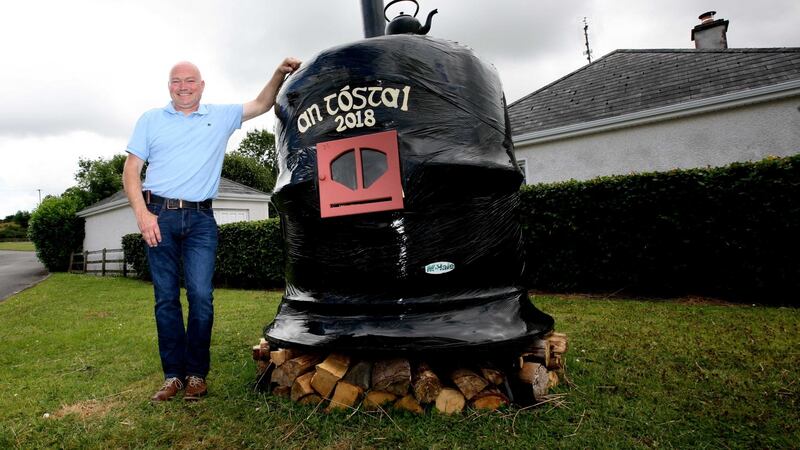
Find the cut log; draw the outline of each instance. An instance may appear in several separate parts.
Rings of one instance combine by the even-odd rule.
[[[419,363],[416,367],[412,379],[413,390],[416,398],[420,403],[424,404],[434,402],[442,388],[442,384],[438,377],[426,363]]]
[[[552,389],[556,387],[559,383],[559,379],[558,374],[554,371],[549,371],[548,374],[548,378],[549,380],[548,385],[548,389]]]
[[[313,369],[315,365],[321,360],[317,355],[307,354],[289,360],[280,366],[276,368],[272,375],[272,381],[280,386],[291,387],[295,379],[301,375]]]
[[[299,348],[278,348],[262,338],[258,344],[251,347],[252,358],[256,363],[258,374],[254,387],[278,396],[287,396],[297,403],[326,406],[328,410],[356,408],[363,397],[364,402],[361,408],[368,411],[377,411],[388,405],[420,414],[427,409],[426,405],[433,403],[437,411],[446,414],[460,413],[467,406],[476,409],[493,410],[511,404],[526,406],[545,401],[549,392],[565,380],[565,353],[568,348],[567,336],[562,333],[550,333],[531,343],[519,357],[519,366],[514,358],[491,357],[462,360],[463,366],[458,368],[449,357],[441,364],[446,364],[443,371],[437,373],[427,362],[411,363],[405,358],[391,358],[394,352],[387,352],[382,360],[359,360],[343,354],[334,353],[324,357]]]
[[[551,356],[549,340],[543,339],[538,339],[532,343],[527,352],[523,354],[523,360],[527,362],[538,362],[546,366],[549,365]]]
[[[561,354],[553,353],[550,357],[549,363],[546,367],[550,370],[559,371],[564,369],[564,358]]]
[[[294,358],[300,355],[295,355],[293,349],[278,349],[280,350],[270,351],[270,359],[275,365],[279,367],[287,361]]]
[[[374,390],[367,393],[362,406],[366,411],[380,411],[384,405],[394,402],[398,397],[394,394],[383,391],[376,391]]]
[[[435,402],[435,407],[437,411],[444,414],[448,414],[460,413],[463,409],[465,405],[465,399],[461,392],[455,389],[449,388],[443,388],[440,392]]]
[[[552,353],[563,354],[567,352],[568,348],[568,339],[566,334],[562,333],[552,332],[546,337],[548,342],[550,345],[550,352]]]
[[[370,389],[373,364],[370,361],[362,360],[353,365],[348,371],[342,379],[353,385],[359,386],[362,390],[366,391]]]
[[[316,366],[316,371],[311,381],[311,386],[324,398],[329,398],[339,380],[343,377],[347,370],[350,360],[348,356],[337,354],[331,354],[321,363]]]
[[[453,371],[451,375],[451,379],[455,384],[467,400],[471,400],[474,396],[488,386],[488,382],[474,372],[468,369],[461,368]]]
[[[542,401],[546,396],[548,391],[549,377],[547,373],[547,369],[541,364],[533,362],[525,362],[520,370],[519,375],[520,380],[524,383],[530,385],[532,390],[533,396],[535,401]]]
[[[336,386],[332,399],[327,409],[329,410],[338,409],[348,409],[353,408],[356,403],[359,399],[363,392],[360,388],[345,381],[339,381]]]
[[[409,394],[404,396],[400,399],[395,402],[394,405],[395,408],[405,410],[417,414],[423,414],[424,410],[421,406],[419,402],[415,399],[413,395]]]
[[[489,387],[474,396],[470,403],[472,407],[476,409],[495,410],[501,407],[509,404],[509,399],[495,387]]]
[[[255,385],[256,389],[263,391],[270,391],[271,379],[272,373],[274,369],[274,365],[269,362],[264,360],[259,360],[261,361],[257,361],[257,373]]]
[[[313,377],[311,379],[311,387],[324,398],[330,398],[339,380],[336,376],[329,373],[323,370],[321,372],[319,369],[313,373]]]
[[[389,392],[399,396],[404,396],[408,391],[411,380],[411,373],[409,361],[403,358],[395,358],[397,359],[381,360],[374,363],[372,374],[372,388],[376,390],[381,390]]]
[[[315,392],[311,385],[311,381],[313,376],[314,376],[314,372],[308,372],[296,378],[291,388],[291,399],[294,401],[298,401],[302,398],[306,396],[311,394],[315,394]]]
[[[316,405],[324,401],[324,399],[318,395],[314,393],[312,393],[301,398],[297,401],[299,404],[308,405]]]
[[[341,379],[346,373],[350,364],[350,357],[342,354],[335,353],[329,355],[323,362],[317,365],[317,370],[323,370]]]
[[[272,394],[276,396],[286,397],[290,397],[291,389],[291,387],[287,386],[278,386],[272,389]]]
[[[499,370],[492,368],[487,367],[483,367],[479,370],[481,370],[481,375],[490,383],[494,385],[502,385],[505,379],[503,373]]]

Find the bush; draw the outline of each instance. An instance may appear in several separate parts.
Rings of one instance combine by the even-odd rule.
[[[283,245],[280,228],[280,223],[277,218],[260,221],[231,223],[219,226],[219,240],[215,276],[215,284],[243,288],[265,288],[282,286],[284,281]],[[124,235],[122,242],[126,260],[137,271],[137,277],[147,280],[151,279],[145,250],[140,233]]]
[[[26,238],[27,234],[26,229],[14,222],[0,222],[0,241],[5,240],[21,240]]]
[[[124,253],[125,262],[131,266],[136,271],[136,277],[145,280],[151,280],[151,277],[147,260],[146,250],[140,233],[131,233],[123,236],[121,242]]]
[[[800,286],[800,266],[797,262],[797,236],[800,229],[800,156],[781,159],[773,158],[754,163],[737,163],[722,168],[698,169],[600,178],[588,181],[529,186],[522,189],[522,220],[526,239],[527,279],[530,287],[546,290],[608,292],[621,290],[648,295],[675,295],[694,294],[718,296],[734,299],[756,299],[764,303],[784,303],[793,301]]]
[[[231,287],[263,288],[284,286],[284,269],[283,246],[279,219],[268,219],[262,221],[240,222],[223,225],[219,227],[219,244],[215,277],[217,281]]]
[[[64,197],[48,197],[43,200],[40,205],[31,215],[28,228],[28,237],[34,244],[38,258],[50,272],[65,271],[69,269],[70,254],[81,249],[84,237],[84,219],[76,216],[76,212],[82,207],[77,198],[66,196]]]

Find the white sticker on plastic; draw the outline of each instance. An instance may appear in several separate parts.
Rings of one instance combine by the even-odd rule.
[[[450,272],[455,269],[455,264],[451,262],[442,261],[438,262],[431,263],[425,266],[425,272],[428,274],[442,274]]]

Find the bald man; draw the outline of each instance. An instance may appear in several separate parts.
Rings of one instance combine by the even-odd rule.
[[[145,112],[138,121],[128,144],[123,176],[124,188],[133,210],[146,247],[155,295],[155,313],[159,350],[165,382],[150,400],[156,402],[170,400],[183,389],[185,400],[196,400],[207,394],[206,378],[210,367],[210,345],[213,320],[213,288],[212,283],[217,244],[217,226],[213,215],[212,200],[217,194],[225,151],[229,137],[245,121],[267,112],[273,105],[278,91],[285,77],[299,68],[300,60],[287,58],[281,62],[268,82],[255,99],[243,104],[200,104],[205,84],[198,67],[189,62],[179,62],[170,70],[168,84],[171,102],[162,107]],[[181,268],[189,305],[188,322],[184,324],[180,300]],[[145,160],[148,165],[143,185],[140,176]]]

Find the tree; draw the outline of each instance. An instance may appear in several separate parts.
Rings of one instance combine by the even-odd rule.
[[[5,219],[1,222],[12,222],[18,225],[23,229],[28,227],[28,223],[31,216],[31,212],[18,210],[14,215],[10,215],[5,217]]]
[[[75,178],[78,183],[77,188],[89,193],[86,199],[89,204],[96,202],[114,194],[122,188],[122,174],[126,158],[126,154],[117,154],[110,158],[106,159],[101,157],[94,160],[80,158],[78,162],[79,168],[78,172],[75,174]]]
[[[80,249],[84,238],[84,219],[75,215],[81,206],[77,198],[68,196],[57,197],[47,196],[31,215],[28,231],[28,237],[34,243],[38,259],[52,272],[68,270],[70,254]]]
[[[264,192],[271,192],[275,184],[275,177],[270,169],[264,166],[255,158],[235,153],[230,154],[226,154],[223,163],[222,176],[226,178]]]
[[[66,189],[61,195],[61,197],[73,199],[78,206],[79,211],[80,210],[94,203],[103,198],[98,198],[89,191],[84,189],[77,186],[73,186]]]
[[[277,154],[275,143],[275,135],[266,130],[260,130],[256,129],[247,132],[246,136],[241,142],[239,146],[233,153],[249,157],[256,159],[259,163],[268,168],[275,177],[278,173]]]

